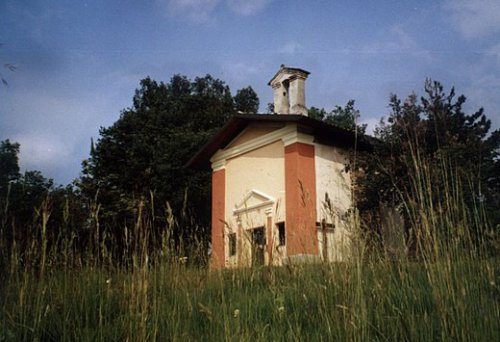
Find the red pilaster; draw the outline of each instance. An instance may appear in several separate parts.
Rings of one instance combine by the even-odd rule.
[[[302,143],[296,142],[285,147],[285,183],[286,205],[286,234],[287,254],[288,256],[300,254],[318,254],[318,248],[316,226],[316,189],[314,152],[314,146]]]
[[[212,224],[211,231],[212,245],[211,268],[222,268],[225,266],[224,239],[225,201],[225,169],[223,169],[212,172]]]

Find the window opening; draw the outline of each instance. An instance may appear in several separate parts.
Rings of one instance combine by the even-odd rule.
[[[281,223],[277,223],[278,232],[279,240],[279,246],[285,246],[286,242],[286,241],[285,222],[279,222]]]
[[[229,239],[229,256],[233,256],[236,255],[236,233],[230,233],[228,237]]]
[[[252,266],[260,266],[264,265],[265,257],[264,255],[266,242],[265,235],[265,227],[259,227],[251,230],[252,238],[253,251],[252,252]]]

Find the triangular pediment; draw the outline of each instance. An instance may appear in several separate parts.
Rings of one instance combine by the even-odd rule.
[[[247,127],[226,146],[225,149],[232,148],[257,139],[267,134],[275,131],[283,127],[283,124],[271,124],[273,123],[265,125],[260,125],[254,124]]]
[[[244,197],[235,207],[233,211],[235,215],[240,213],[249,211],[269,206],[272,206],[275,201],[274,198],[260,191],[256,190],[250,190]]]

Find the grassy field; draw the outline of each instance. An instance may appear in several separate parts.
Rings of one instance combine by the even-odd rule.
[[[105,244],[96,243],[80,253],[72,254],[72,239],[59,250],[47,248],[46,229],[49,213],[40,209],[41,219],[33,233],[34,238],[29,250],[19,251],[14,242],[0,266],[0,312],[0,341],[223,341],[500,341],[500,250],[499,225],[490,225],[480,204],[469,206],[464,199],[475,197],[462,194],[460,184],[447,186],[443,193],[436,193],[427,172],[430,168],[421,167],[416,174],[413,189],[401,195],[413,242],[413,251],[395,259],[382,250],[374,251],[365,237],[359,234],[361,224],[354,210],[350,221],[353,240],[352,258],[344,263],[316,264],[217,271],[181,264],[167,243],[152,256],[142,232],[148,232],[150,227],[141,224],[140,214],[134,237],[139,237],[132,250],[126,250],[126,263],[113,261]],[[444,184],[449,181],[443,171]]]
[[[0,341],[134,340],[185,341],[197,340],[220,341],[287,341],[291,340],[408,341],[458,340],[463,341],[500,341],[500,259],[474,260],[468,256],[431,262],[399,262],[369,261],[338,264],[323,264],[286,267],[215,271],[190,268],[168,263],[145,267],[138,264],[128,271],[111,268],[94,268],[45,270],[44,275],[34,271],[13,272],[1,286],[0,305]]]

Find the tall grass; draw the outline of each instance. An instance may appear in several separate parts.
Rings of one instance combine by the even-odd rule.
[[[10,278],[2,293],[0,337],[5,340],[256,340],[445,340],[490,341],[497,340],[500,327],[498,260],[488,260],[453,263],[442,262],[429,265],[414,263],[391,264],[379,263],[339,264],[213,272],[170,265],[160,265],[152,269],[144,267],[128,271],[85,268],[66,272],[58,271],[41,279],[32,273],[25,272],[18,277]]]
[[[448,164],[442,163],[441,179],[435,180],[429,172],[430,165],[416,153],[413,157],[415,171],[411,187],[400,193],[409,222],[413,243],[418,250],[419,258],[386,258],[385,254],[368,254],[367,242],[358,237],[351,261],[342,263],[252,268],[233,270],[210,270],[187,265],[177,258],[168,235],[172,230],[173,218],[168,216],[160,251],[152,254],[148,246],[148,233],[154,213],[145,213],[140,206],[135,227],[127,227],[126,262],[118,264],[110,262],[110,252],[99,226],[99,206],[92,207],[96,238],[88,247],[88,251],[77,254],[71,252],[71,238],[61,250],[47,249],[46,229],[51,207],[45,204],[39,211],[36,238],[22,263],[16,258],[19,254],[14,243],[4,282],[0,286],[0,341],[46,340],[50,341],[95,340],[162,341],[197,340],[222,341],[275,340],[418,341],[446,340],[459,341],[495,341],[500,339],[500,259],[491,250],[492,229],[485,218],[479,200],[468,204],[464,197],[474,193],[474,185],[467,194]],[[362,224],[353,210],[351,229],[355,238]],[[72,258],[80,261],[51,262],[59,258]],[[437,181],[445,187],[434,186]]]

